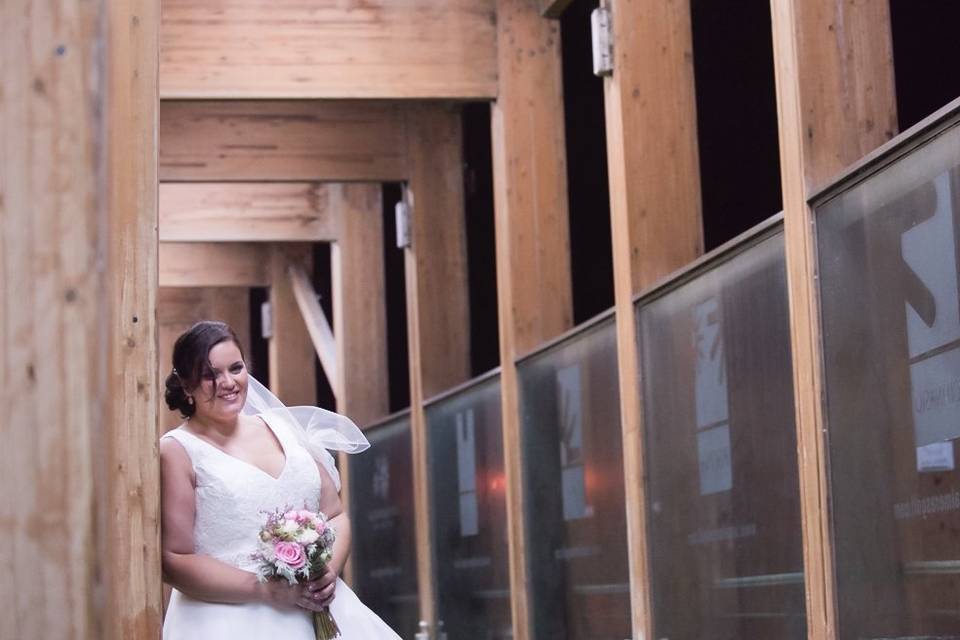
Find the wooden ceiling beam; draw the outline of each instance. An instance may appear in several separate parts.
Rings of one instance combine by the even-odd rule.
[[[159,190],[159,233],[161,241],[190,242],[328,242],[336,240],[339,226],[339,210],[331,201],[331,185],[307,182],[289,183],[258,182],[254,183],[161,183]]]
[[[365,181],[372,182],[399,181],[407,178],[402,113],[397,103],[346,101],[289,101],[161,101],[159,116],[159,173],[161,181]]]
[[[493,0],[383,0],[373,3],[357,0],[311,3],[300,0],[217,0],[163,0],[160,55],[160,94],[162,98],[206,99],[283,98],[426,98],[473,99],[494,98],[497,93],[496,64],[497,37]]]
[[[270,246],[266,244],[248,243],[182,243],[162,242],[159,246],[159,287],[266,287],[272,283],[268,272]]]

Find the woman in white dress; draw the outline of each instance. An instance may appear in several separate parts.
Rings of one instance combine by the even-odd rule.
[[[302,425],[248,374],[239,342],[231,328],[220,322],[200,322],[179,337],[174,347],[173,370],[166,382],[165,400],[170,408],[181,411],[186,421],[160,439],[162,482],[162,555],[165,580],[174,588],[164,622],[164,640],[257,640],[261,639],[314,640],[313,612],[328,606],[345,640],[400,639],[338,578],[350,550],[350,522],[338,495],[338,477],[330,455],[321,447],[311,447]],[[323,511],[336,531],[336,543],[326,573],[306,584],[290,585],[282,579],[261,583],[255,577],[257,536],[268,512],[288,507]],[[323,412],[350,425],[346,418]],[[353,440],[365,441],[357,430]]]

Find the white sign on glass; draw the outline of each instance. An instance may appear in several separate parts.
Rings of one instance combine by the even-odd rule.
[[[914,284],[920,288],[908,296],[905,305],[909,357],[914,361],[910,366],[915,444],[918,448],[960,437],[960,351],[957,346],[933,353],[960,340],[960,301],[958,297],[958,287],[956,253],[949,173],[943,173],[934,180],[936,203],[932,216],[902,234],[901,249],[903,260],[916,277]],[[917,300],[931,300],[932,304],[921,305]],[[918,450],[918,470],[921,455]]]
[[[700,495],[708,495],[732,489],[732,468],[729,431],[729,410],[725,354],[723,341],[720,304],[716,297],[711,297],[693,308],[695,361],[694,387],[700,491]]]
[[[460,528],[461,537],[477,535],[479,531],[479,520],[477,494],[476,460],[475,416],[473,408],[469,408],[456,414],[455,419],[458,479]]]
[[[566,521],[592,516],[592,510],[587,503],[584,469],[582,397],[581,372],[579,365],[572,365],[558,370],[556,374],[559,419],[560,425],[560,454],[563,516]]]
[[[917,468],[919,472],[938,472],[953,471],[955,468],[954,447],[952,442],[937,442],[916,448],[917,461]]]

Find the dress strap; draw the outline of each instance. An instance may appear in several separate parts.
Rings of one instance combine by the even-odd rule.
[[[202,456],[205,452],[204,443],[198,438],[181,427],[178,427],[164,434],[160,439],[162,440],[168,438],[175,439],[186,451],[194,467],[196,467]]]
[[[266,417],[262,416],[258,416],[276,436],[285,452],[289,451],[291,447],[298,444],[296,437],[290,426],[286,424],[285,420],[279,416],[275,415]]]

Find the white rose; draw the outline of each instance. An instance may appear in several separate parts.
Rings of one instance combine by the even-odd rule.
[[[307,545],[312,544],[319,539],[319,535],[314,529],[310,528],[305,528],[298,537],[297,540],[300,544]]]

